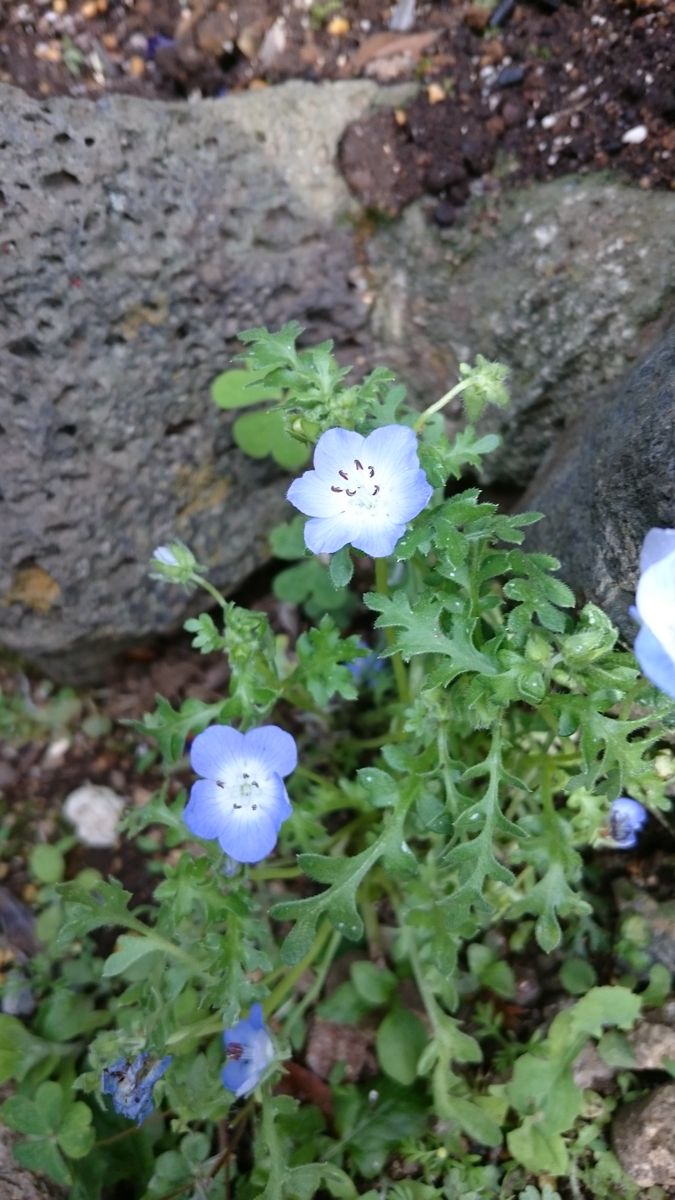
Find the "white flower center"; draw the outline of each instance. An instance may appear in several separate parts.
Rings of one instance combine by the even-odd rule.
[[[226,793],[226,799],[235,811],[244,810],[252,813],[264,808],[269,797],[270,781],[265,772],[257,771],[252,764],[240,761],[222,774],[221,778],[216,781],[218,786]]]
[[[343,495],[347,506],[370,510],[374,509],[378,505],[377,497],[381,489],[375,478],[375,468],[371,465],[365,465],[358,459],[353,459],[353,467],[338,470],[342,485],[331,485],[331,492]]]

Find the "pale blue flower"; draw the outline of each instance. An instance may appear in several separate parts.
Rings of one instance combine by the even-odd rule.
[[[204,839],[217,839],[225,854],[238,863],[256,863],[269,854],[275,846],[280,826],[291,814],[291,807],[283,780],[297,766],[297,749],[292,735],[275,726],[263,726],[243,734],[230,726],[214,725],[196,737],[191,748],[191,764],[196,772],[204,777],[193,785],[183,818],[191,832]]]
[[[140,1124],[153,1112],[153,1099],[152,1094],[154,1085],[165,1072],[172,1060],[172,1055],[158,1060],[150,1060],[148,1054],[144,1052],[139,1054],[133,1062],[122,1059],[118,1060],[111,1066],[102,1070],[101,1085],[103,1094],[110,1095],[115,1112]]]
[[[175,554],[169,546],[158,546],[153,552],[153,559],[162,564],[168,566],[179,566],[178,561]]]
[[[610,809],[609,822],[610,835],[619,849],[632,849],[637,843],[638,835],[648,818],[648,812],[638,801],[627,797],[620,797],[613,802]]]
[[[433,490],[419,464],[415,432],[407,426],[389,425],[377,429],[365,437],[355,432],[337,428],[326,431],[315,446],[314,469],[306,472],[289,487],[287,497],[295,507],[310,517],[305,526],[304,534],[306,546],[315,553],[334,553],[349,543],[372,557],[387,557],[405,532],[406,525],[429,503]]]
[[[671,698],[675,700],[675,529],[652,528],[645,537],[640,558],[640,577],[636,594],[636,608],[641,627],[634,645],[634,652],[643,673],[653,684]]]
[[[267,1067],[273,1060],[275,1056],[274,1046],[265,1026],[261,1005],[255,1002],[251,1008],[248,1018],[240,1020],[236,1026],[224,1031],[224,1039],[227,1055],[227,1062],[221,1073],[222,1083],[239,1098],[249,1094],[258,1084]]]

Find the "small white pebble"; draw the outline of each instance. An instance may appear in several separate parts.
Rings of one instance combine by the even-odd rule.
[[[88,781],[68,795],[63,806],[63,813],[67,820],[75,827],[76,835],[83,844],[96,848],[113,847],[117,841],[117,827],[120,814],[125,806],[125,800],[108,787],[96,785]]]
[[[648,135],[648,131],[646,125],[637,125],[626,131],[622,137],[622,142],[625,144],[637,145],[645,141]]]
[[[71,744],[71,739],[68,737],[64,737],[51,742],[48,746],[44,755],[44,763],[48,766],[55,766],[62,762]]]

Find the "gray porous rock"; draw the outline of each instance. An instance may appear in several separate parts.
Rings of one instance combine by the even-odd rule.
[[[601,387],[619,376],[657,340],[674,309],[675,253],[675,194],[646,192],[598,177],[578,177],[529,186],[496,203],[477,202],[461,229],[437,230],[429,221],[424,200],[408,208],[399,220],[380,229],[370,244],[375,296],[372,320],[381,359],[392,366],[426,404],[455,382],[458,362],[474,360],[477,353],[507,363],[511,372],[511,403],[506,410],[488,408],[480,428],[500,431],[504,445],[486,461],[482,481],[521,488],[530,481],[544,456],[573,417],[593,412]],[[452,421],[459,421],[460,402],[448,411]]]
[[[561,576],[570,584],[580,602],[591,600],[603,608],[631,642],[638,630],[628,611],[634,600],[639,571],[639,554],[644,537],[650,527],[672,527],[675,522],[675,331],[674,327],[619,387],[595,396],[593,408],[571,428],[541,468],[521,506],[543,512],[547,517],[528,532],[527,546],[556,555],[562,562]]]
[[[58,678],[74,683],[98,679],[115,652],[144,636],[178,628],[189,604],[181,589],[146,580],[151,549],[174,536],[188,543],[219,586],[231,593],[267,556],[266,530],[287,515],[282,475],[266,460],[254,463],[233,446],[230,420],[209,401],[209,382],[230,363],[239,330],[298,319],[314,342],[330,336],[351,361],[368,342],[368,303],[349,219],[356,207],[333,162],[342,129],[376,102],[380,91],[372,82],[358,81],[321,87],[297,83],[211,102],[163,104],[112,95],[94,103],[63,98],[38,101],[0,85],[0,459],[0,642]]]
[[[657,1088],[647,1097],[624,1106],[615,1116],[612,1128],[613,1148],[624,1170],[641,1187],[663,1186],[668,1189],[675,1187],[675,1139],[672,1132],[675,1127],[675,1084],[669,1083]]]
[[[19,1164],[12,1153],[12,1147],[16,1137],[7,1127],[0,1125],[0,1200],[66,1200],[66,1192],[56,1184],[42,1176],[34,1175]],[[0,1092],[0,1100],[6,1099],[10,1090],[4,1087]]]

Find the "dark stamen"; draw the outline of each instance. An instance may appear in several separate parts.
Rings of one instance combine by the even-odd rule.
[[[362,463],[357,459],[354,460],[357,469],[362,470],[364,469]]]
[[[374,468],[371,466],[368,467],[369,477],[372,479],[374,475]]]
[[[373,490],[372,495],[375,496],[379,493],[380,487],[379,485],[375,485]]]
[[[240,810],[243,806],[240,804],[234,803],[233,806],[234,810]]]
[[[356,490],[349,491],[351,490],[347,489],[346,490],[346,495],[350,497],[355,495],[356,494]]]
[[[227,1057],[237,1061],[241,1060],[244,1055],[244,1046],[238,1043],[230,1043],[227,1048]]]
[[[348,481],[348,476],[347,472],[343,470],[339,470],[338,473],[345,481]]]
[[[223,789],[225,788],[225,785],[222,781],[218,780],[216,782],[217,786]]]
[[[335,493],[342,493],[343,489],[334,485],[331,486],[331,491]]]

